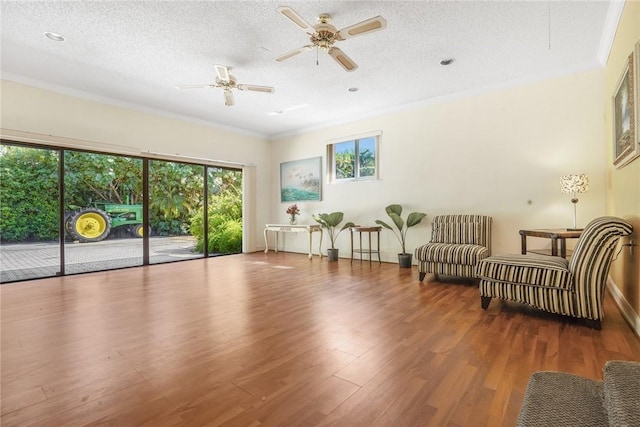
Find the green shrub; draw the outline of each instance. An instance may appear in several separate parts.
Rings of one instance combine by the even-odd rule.
[[[32,149],[2,145],[0,155],[0,240],[5,241],[23,241],[54,240],[58,238],[58,181],[57,177],[58,159],[56,153],[50,150]]]
[[[237,175],[227,174],[224,179],[216,179],[215,186],[212,191],[219,191],[209,196],[208,221],[208,252],[212,254],[239,253],[242,249],[242,204],[241,181],[236,179]],[[190,233],[197,238],[196,250],[204,253],[204,235],[203,212],[201,208],[192,218],[190,222]]]
[[[211,233],[209,237],[209,252],[214,254],[218,253],[222,254],[227,253],[237,253],[242,251],[242,225],[240,221],[236,220],[229,220],[222,224]]]

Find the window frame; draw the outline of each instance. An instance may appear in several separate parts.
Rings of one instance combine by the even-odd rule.
[[[373,132],[335,139],[327,142],[327,166],[328,182],[335,183],[365,181],[377,180],[379,176],[379,150],[381,131],[375,131]],[[335,149],[339,144],[353,142],[355,154],[354,176],[347,178],[337,178],[336,155]],[[360,153],[360,141],[370,138],[374,138],[374,173],[369,176],[361,176]]]

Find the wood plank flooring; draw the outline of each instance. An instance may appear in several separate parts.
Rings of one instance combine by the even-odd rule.
[[[456,281],[419,284],[416,269],[399,269],[396,264],[358,263],[343,259],[334,264],[315,257],[310,262],[305,255],[279,252],[247,254],[3,285],[1,292],[1,426],[149,425],[156,426],[514,426],[530,373],[539,370],[559,370],[601,380],[603,363],[611,359],[640,360],[640,341],[622,318],[611,296],[607,294],[602,332],[590,329],[577,321],[494,300],[487,311],[481,310],[479,293],[472,284]]]

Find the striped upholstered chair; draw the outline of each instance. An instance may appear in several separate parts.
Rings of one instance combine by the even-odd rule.
[[[442,215],[433,217],[431,239],[429,243],[419,247],[415,251],[415,256],[418,262],[419,280],[422,281],[427,273],[470,278],[475,278],[475,267],[480,260],[490,256],[491,250],[491,233],[492,217],[477,215]]]
[[[632,226],[624,220],[613,217],[602,217],[589,222],[577,242],[572,256],[569,261],[562,257],[539,255],[512,255],[492,256],[481,261],[477,268],[482,308],[487,310],[492,297],[523,303],[548,312],[585,319],[586,323],[592,328],[599,329],[604,316],[603,307],[604,287],[616,245],[620,237],[632,234]]]

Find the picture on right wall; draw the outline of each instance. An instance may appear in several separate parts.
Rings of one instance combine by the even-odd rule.
[[[638,58],[640,58],[640,43],[637,43],[633,52],[628,57],[612,98],[613,114],[613,138],[614,164],[617,168],[621,168],[640,155],[640,142],[638,138],[639,131],[638,118],[639,114],[638,109],[639,98],[638,89],[638,83],[640,79],[638,76]]]
[[[638,146],[635,135],[635,104],[634,100],[635,96],[634,73],[634,53],[631,52],[618,81],[613,98],[613,137],[614,155],[613,164],[619,168],[625,165],[638,155]]]
[[[634,70],[633,74],[635,102],[635,132],[636,156],[640,155],[640,40],[638,40],[635,45],[634,54],[635,61],[634,62]]]

